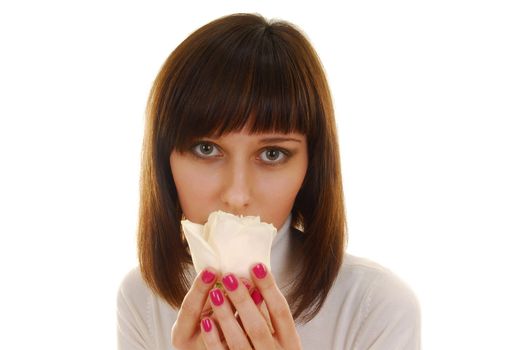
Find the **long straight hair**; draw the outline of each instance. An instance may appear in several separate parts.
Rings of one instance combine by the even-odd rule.
[[[169,156],[174,151],[185,152],[196,138],[212,135],[216,137],[239,130],[248,125],[252,133],[269,132],[298,132],[307,136],[308,168],[301,188],[296,197],[292,210],[292,227],[301,231],[301,243],[296,247],[301,253],[299,273],[287,298],[296,322],[307,322],[315,316],[323,304],[341,266],[346,240],[346,228],[338,143],[332,101],[324,72],[318,56],[304,34],[292,24],[284,21],[268,21],[257,14],[235,14],[214,20],[197,30],[181,43],[166,60],[154,82],[148,101],[142,156],[138,237],[138,253],[142,276],[151,289],[175,308],[179,307],[191,283],[186,271],[191,262],[190,252],[184,240],[180,223],[182,212],[170,167]]]

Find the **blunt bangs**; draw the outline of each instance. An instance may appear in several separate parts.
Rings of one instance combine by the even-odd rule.
[[[239,15],[227,19],[238,23],[210,33],[205,26],[189,37],[171,56],[174,67],[170,82],[167,105],[160,109],[166,112],[161,118],[167,125],[160,130],[171,130],[167,138],[170,149],[184,152],[195,139],[202,137],[219,137],[224,134],[241,130],[246,126],[250,133],[275,132],[284,133],[297,132],[314,139],[313,128],[317,131],[318,107],[321,103],[310,63],[303,60],[306,47],[300,47],[308,44],[304,38],[297,37],[296,29],[287,23],[281,22],[271,24],[261,17],[243,17]],[[187,47],[192,47],[187,55]],[[184,58],[178,51],[185,53]]]

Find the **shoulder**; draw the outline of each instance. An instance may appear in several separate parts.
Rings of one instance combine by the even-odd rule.
[[[126,319],[132,319],[137,322],[145,328],[148,323],[147,315],[149,315],[150,304],[154,296],[152,291],[146,284],[141,275],[139,268],[135,267],[124,276],[120,284],[117,295],[117,308],[119,318]]]
[[[420,309],[418,299],[412,290],[406,283],[390,270],[373,261],[352,255],[346,254],[337,281],[346,291],[346,296],[352,300],[359,299],[359,340],[360,344],[370,340],[375,341],[386,338],[388,343],[400,341],[406,343],[419,342],[420,316]],[[416,348],[416,346],[406,346],[405,348]]]
[[[120,283],[118,294],[118,298],[123,298],[129,301],[136,300],[142,301],[148,297],[151,293],[151,291],[146,284],[141,275],[139,268],[136,267],[132,269],[125,275]]]
[[[399,277],[389,269],[371,260],[355,256],[346,253],[338,277],[338,283],[350,285],[351,289],[357,289],[366,303],[368,307],[380,303],[386,302],[401,307],[402,312],[408,312],[417,313],[419,310],[419,305],[417,297],[410,287]],[[367,316],[372,310],[366,309],[364,316]]]
[[[142,349],[149,348],[155,342],[151,335],[150,323],[151,325],[150,315],[152,291],[146,285],[141,275],[139,268],[137,267],[131,270],[125,275],[120,284],[117,295],[117,315],[118,343],[119,349]]]

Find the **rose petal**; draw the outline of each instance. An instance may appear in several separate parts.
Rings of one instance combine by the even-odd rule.
[[[220,260],[221,271],[224,273],[232,272],[241,277],[250,278],[249,267],[256,262],[262,262],[270,268],[270,251],[273,239],[277,231],[272,224],[260,223],[260,218],[251,216],[239,218],[227,213],[227,215],[218,215],[214,218],[216,225],[209,238],[209,244]]]
[[[240,277],[250,278],[250,267],[255,263],[262,262],[270,269],[270,252],[272,243],[276,230],[271,230],[271,225],[265,224],[266,226],[262,225],[256,226],[245,226],[233,236],[225,235],[219,238],[214,242],[215,250],[220,260],[221,269],[225,273],[231,272]]]
[[[181,222],[185,236],[189,245],[194,267],[197,273],[207,267],[211,267],[217,270],[220,270],[220,262],[216,254],[207,242],[203,239],[203,225],[193,223],[188,220],[182,220]]]
[[[250,273],[249,269],[254,263],[263,262],[270,270],[270,252],[273,239],[277,232],[276,228],[271,224],[260,222],[260,216],[237,216],[221,211],[216,211],[211,213],[205,225],[196,224],[187,220],[181,221],[190,248],[195,268],[198,272],[207,266],[211,266],[222,273],[233,273],[240,277],[250,279]]]

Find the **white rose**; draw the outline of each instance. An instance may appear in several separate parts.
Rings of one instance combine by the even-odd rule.
[[[186,220],[181,221],[182,227],[190,249],[195,269],[198,273],[206,267],[211,267],[222,273],[233,273],[239,277],[250,278],[249,268],[255,263],[263,262],[270,271],[270,252],[273,239],[277,232],[276,228],[271,224],[260,222],[260,216],[237,216],[221,211],[215,211],[210,214],[207,223],[202,225]]]

